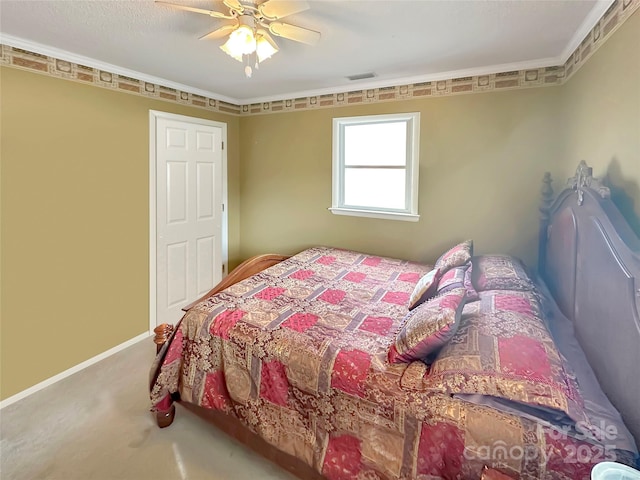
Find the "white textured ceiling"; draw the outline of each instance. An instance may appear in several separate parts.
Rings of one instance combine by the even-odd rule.
[[[84,57],[195,89],[200,93],[242,104],[253,102],[337,92],[504,71],[562,64],[612,2],[608,0],[458,0],[438,1],[416,0],[309,0],[310,10],[287,17],[283,21],[322,32],[322,37],[318,45],[314,47],[275,37],[281,51],[262,64],[250,80],[244,77],[242,65],[228,56],[218,48],[225,40],[197,40],[200,36],[228,22],[199,14],[172,9],[149,0],[86,1],[80,0],[60,1],[0,0],[0,29],[3,43],[26,45],[59,58],[74,59]],[[227,11],[218,0],[173,0],[184,5]],[[374,71],[375,79],[350,81],[344,77]]]

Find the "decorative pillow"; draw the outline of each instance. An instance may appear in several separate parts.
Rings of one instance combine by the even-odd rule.
[[[558,350],[542,319],[530,313],[516,300],[513,307],[506,298],[506,309],[495,305],[496,295],[486,297],[494,302],[488,312],[483,305],[485,295],[480,292],[481,301],[472,303],[465,308],[458,330],[448,343],[441,349],[431,367],[430,374],[424,378],[426,389],[452,395],[461,394],[479,394],[502,398],[534,407],[548,408],[563,412],[575,422],[588,422],[584,409],[584,402],[578,388],[575,376]],[[496,291],[489,294],[514,293],[512,300],[522,299],[529,292],[500,292]]]
[[[449,270],[439,278],[436,294],[437,295],[447,292],[455,288],[466,288],[466,303],[479,300],[479,296],[472,283],[471,278],[472,265],[469,263],[460,267],[455,267]]]
[[[513,257],[504,255],[485,255],[472,258],[475,267],[473,270],[473,283],[478,291],[493,290],[534,290],[534,284],[526,273],[524,265],[517,259]]]
[[[464,288],[464,280],[465,272],[468,268],[468,265],[463,265],[463,266],[451,268],[442,275],[438,281],[438,283],[436,291],[436,295],[447,292],[456,288]]]
[[[468,240],[453,247],[439,257],[435,264],[435,268],[440,268],[442,274],[452,268],[465,265],[466,263],[470,261],[473,254],[473,240]]]
[[[439,277],[440,269],[438,268],[434,268],[422,277],[415,286],[415,287],[410,297],[408,308],[411,310],[430,298],[435,295]]]
[[[454,334],[459,323],[465,299],[466,293],[465,288],[457,288],[421,304],[409,313],[403,326],[389,352],[389,359],[391,363],[411,362],[415,360],[427,361],[429,356],[445,345]]]
[[[478,293],[473,284],[472,278],[473,266],[472,262],[469,263],[469,268],[465,270],[463,285],[467,291],[467,302],[478,301],[479,297]]]

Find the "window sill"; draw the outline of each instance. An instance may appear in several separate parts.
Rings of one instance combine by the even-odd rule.
[[[418,214],[414,214],[380,211],[366,210],[332,207],[327,209],[332,213],[338,215],[356,216],[363,217],[383,219],[400,220],[404,221],[417,222],[420,217]]]

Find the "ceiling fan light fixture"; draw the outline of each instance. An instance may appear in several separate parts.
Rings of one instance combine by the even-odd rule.
[[[179,9],[208,15],[214,18],[219,18],[233,21],[203,35],[199,39],[217,39],[229,34],[228,40],[219,48],[231,57],[245,65],[245,76],[251,77],[253,64],[255,69],[259,69],[259,63],[269,58],[280,50],[270,34],[290,40],[311,45],[317,44],[321,36],[319,32],[279,21],[281,18],[310,9],[307,0],[221,0],[228,9],[228,13],[176,4],[161,0],[154,0],[158,3]]]
[[[248,64],[255,61],[255,68],[258,68],[259,63],[269,58],[278,51],[277,44],[264,29],[255,27],[255,19],[249,15],[242,15],[238,17],[239,26],[232,32],[226,42],[219,48],[236,60],[245,64],[245,74],[248,79],[252,74],[252,67]]]
[[[278,48],[275,42],[271,41],[265,36],[258,35],[256,43],[256,51],[259,63],[269,58],[274,54],[278,52]]]
[[[226,43],[221,46],[220,45],[220,49],[233,58],[238,61],[241,62],[243,61],[242,56],[242,54],[240,54],[234,53],[228,44],[230,43],[229,40]]]
[[[242,61],[242,55],[248,55],[254,52],[256,48],[256,43],[253,31],[249,26],[242,24],[230,34],[228,40],[220,47],[223,51],[237,60]]]

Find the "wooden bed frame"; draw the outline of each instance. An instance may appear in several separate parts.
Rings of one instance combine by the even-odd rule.
[[[637,443],[640,444],[640,384],[637,380],[640,358],[640,239],[635,235],[610,199],[609,190],[591,175],[591,169],[581,161],[574,178],[569,179],[568,188],[561,192],[554,202],[550,174],[544,174],[542,195],[538,270],[565,315],[574,323],[577,337],[606,395],[619,411]],[[325,478],[300,460],[277,449],[253,433],[238,420],[221,413],[184,402],[177,402],[263,456],[302,479],[318,480]],[[183,309],[187,310],[200,301],[240,281],[288,258],[287,256],[269,254],[254,257],[244,262],[219,284],[204,296]],[[166,323],[157,327],[155,341],[159,351],[174,333],[174,327]],[[169,412],[157,414],[158,426],[165,427],[172,423],[176,411],[173,406]]]
[[[575,176],[569,179],[568,188],[561,192],[553,203],[548,202],[551,196],[550,177],[546,174],[544,182],[538,271],[546,283],[563,314],[573,322],[577,338],[604,392],[619,412],[638,445],[640,445],[640,317],[640,239],[632,230],[610,198],[610,190],[592,175],[592,170],[584,161],[579,164]]]
[[[237,267],[226,277],[203,296],[182,308],[185,312],[201,301],[243,280],[291,257],[274,254],[264,254],[250,258],[242,263]],[[153,341],[157,346],[157,353],[162,347],[169,339],[172,335],[174,330],[174,326],[170,324],[162,324],[154,329],[155,336]],[[162,427],[168,425],[160,425]]]

